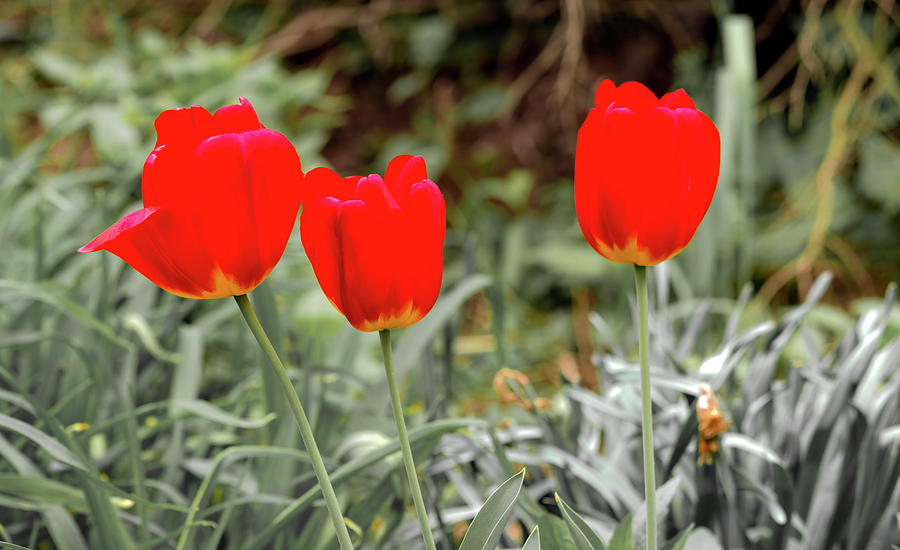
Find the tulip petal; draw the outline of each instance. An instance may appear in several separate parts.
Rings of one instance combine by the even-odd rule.
[[[339,237],[340,233],[339,214],[341,201],[333,197],[326,197],[314,203],[306,203],[300,217],[300,230],[302,245],[323,291],[331,303],[340,311],[344,310],[342,275],[343,256]]]
[[[695,109],[693,101],[682,89],[657,98],[641,83],[627,82],[617,88],[609,81],[603,81],[594,95],[597,108],[592,109],[579,132],[576,151],[575,174],[576,211],[581,229],[591,246],[602,255],[614,261],[642,265],[653,265],[671,257],[687,245],[708,208],[715,189],[719,166],[719,137],[714,125],[707,117]]]
[[[250,103],[246,98],[241,97],[238,104],[232,104],[221,107],[213,114],[213,134],[237,133],[255,130],[263,128],[254,109]]]
[[[419,274],[409,278],[410,294],[417,309],[426,312],[432,308],[439,294],[442,280],[443,246],[446,228],[446,209],[444,200],[436,185],[428,180],[422,180],[412,186],[404,213],[404,222],[407,228],[402,232],[406,240],[399,261],[414,265],[401,265],[403,272]]]
[[[389,187],[393,190],[393,186],[400,180],[400,176],[413,156],[411,155],[398,155],[390,161],[384,175],[384,180]]]
[[[635,230],[642,215],[642,200],[648,191],[644,184],[645,180],[640,172],[647,164],[645,142],[646,136],[643,130],[643,117],[625,108],[610,108],[597,135],[598,142],[594,157],[592,161],[601,199],[599,206],[599,216],[605,219],[611,244],[618,248],[623,249],[636,237]]]
[[[365,178],[360,179],[357,183],[355,198],[364,202],[376,211],[385,216],[401,216],[400,207],[397,203],[380,176],[373,174]]]
[[[412,302],[411,297],[403,299],[397,289],[398,283],[396,275],[403,277],[402,264],[398,263],[399,259],[398,248],[404,248],[398,241],[401,235],[395,219],[384,211],[379,212],[360,200],[343,202],[340,211],[340,253],[343,261],[341,279],[343,290],[343,311],[352,325],[364,331],[365,321],[388,320],[398,312],[408,310]]]
[[[304,193],[303,204],[312,204],[325,197],[333,197],[342,200],[349,200],[354,198],[356,186],[359,177],[347,178],[343,178],[333,171],[324,167],[318,167],[306,173],[304,180]]]
[[[641,216],[635,226],[638,237],[638,249],[648,251],[651,263],[642,265],[655,264],[680,251],[687,243],[680,240],[681,221],[685,218],[688,204],[688,189],[686,181],[686,171],[690,156],[686,154],[677,129],[677,122],[673,111],[664,107],[656,107],[643,116],[641,131],[644,135],[642,155],[653,160],[643,162],[636,172],[636,176],[645,192],[641,201]]]
[[[309,196],[326,195],[318,201],[305,204],[301,218],[301,239],[323,292],[357,330],[368,331],[405,327],[421,319],[433,307],[440,289],[442,274],[442,252],[446,221],[444,201],[436,185],[427,178],[422,158],[405,155],[393,160],[383,180],[379,175],[341,180],[331,171],[311,171],[307,176],[307,185],[325,187],[330,189],[309,189]],[[331,196],[330,188],[355,184],[353,196],[349,199]]]
[[[607,109],[616,97],[616,85],[611,79],[605,79],[599,84],[595,93],[595,106],[601,113],[605,113]]]
[[[678,109],[674,111],[679,124],[679,142],[683,150],[681,158],[685,166],[686,181],[688,198],[680,236],[685,245],[690,241],[708,209],[714,196],[720,167],[720,138],[714,123],[702,112],[691,109]]]
[[[423,158],[419,156],[402,155],[393,159],[389,165],[385,175],[385,182],[392,194],[399,204],[405,205],[409,192],[411,186],[420,181],[427,179],[427,173],[425,163]]]
[[[656,106],[658,102],[656,95],[640,82],[630,81],[624,83],[617,88],[615,92],[615,102],[609,107],[614,108],[627,108],[636,113],[642,113]]]
[[[608,229],[601,191],[602,174],[603,166],[597,161],[598,151],[602,149],[601,134],[605,111],[598,108],[590,111],[586,120],[579,131],[577,139],[575,163],[575,198],[577,218],[585,238],[599,253],[603,254],[597,247],[596,242],[612,243],[612,237]]]
[[[249,291],[265,278],[281,257],[293,227],[300,204],[303,178],[299,157],[291,144],[281,133],[265,129],[218,135],[205,140],[196,150],[193,164],[191,188],[181,197],[192,214],[198,237],[222,270],[241,287]]]
[[[681,89],[665,94],[660,100],[660,105],[673,109],[684,108],[695,110],[696,108],[693,101],[683,89]]]
[[[194,106],[190,108],[181,108],[166,110],[157,117],[155,125],[158,136],[156,146],[145,161],[142,177],[142,196],[144,206],[171,206],[180,204],[184,195],[184,190],[190,188],[192,176],[190,172],[194,151],[199,144],[213,134],[212,115],[202,107]]]
[[[194,147],[208,137],[213,134],[212,125],[212,115],[201,106],[195,105],[189,108],[179,108],[163,111],[155,121],[155,127],[157,134],[157,141],[154,149],[167,144],[170,148],[179,147]]]
[[[122,218],[99,235],[87,244],[77,250],[81,253],[88,253],[100,250],[107,250],[107,246],[109,242],[119,237],[121,233],[129,230],[142,222],[157,211],[158,207],[149,207],[130,213]]]
[[[388,216],[365,203],[355,200],[343,203],[340,212],[340,253],[342,258],[343,312],[354,327],[364,331],[371,331],[404,327],[417,321],[433,306],[433,300],[424,308],[415,302],[415,281],[426,274],[424,264],[420,262],[421,250],[413,248],[421,234],[428,226],[412,228],[406,223],[406,212],[401,216]]]
[[[216,268],[214,263],[195,237],[189,223],[185,223],[185,217],[166,209],[151,207],[129,213],[78,251],[83,252],[106,250],[118,256],[158,286],[174,294],[189,298],[213,298],[231,295],[231,286]]]

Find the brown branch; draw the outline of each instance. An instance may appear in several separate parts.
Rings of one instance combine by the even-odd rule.
[[[809,272],[824,248],[824,243],[834,210],[834,197],[833,180],[839,169],[844,164],[855,141],[848,128],[854,105],[871,73],[871,68],[865,63],[858,63],[853,69],[847,83],[841,93],[833,111],[830,127],[830,138],[825,157],[819,167],[814,178],[815,188],[818,198],[813,225],[805,248],[794,260],[783,266],[767,279],[758,293],[757,302],[769,302],[788,282],[802,273]]]
[[[297,15],[279,31],[274,34],[263,43],[260,54],[278,53],[282,55],[302,53],[319,47],[331,40],[340,30],[379,21],[389,14],[406,13],[418,13],[433,8],[436,4],[435,0],[379,0],[364,5],[350,6],[340,6],[309,9]]]

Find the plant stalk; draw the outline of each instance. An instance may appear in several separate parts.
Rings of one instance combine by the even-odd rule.
[[[436,550],[435,544],[427,516],[423,498],[410,445],[394,369],[391,346],[390,330],[386,329],[379,332],[386,373],[394,416],[401,446],[402,457],[416,511],[417,518],[420,524],[425,544],[426,550]]]
[[[646,517],[647,550],[657,550],[657,535],[655,493],[656,486],[655,475],[655,463],[653,437],[652,406],[650,381],[649,352],[648,309],[647,266],[635,265],[635,277],[639,325],[639,343],[641,390],[642,432]]]
[[[324,496],[326,504],[341,550],[353,550],[353,545],[343,517],[342,512],[314,437],[313,431],[296,391],[283,364],[260,323],[246,294],[234,297],[247,324],[267,358],[279,381],[300,429],[300,434],[308,453],[320,487]]]

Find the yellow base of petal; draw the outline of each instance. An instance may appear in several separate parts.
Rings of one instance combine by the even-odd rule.
[[[626,264],[631,264],[645,266],[650,266],[658,264],[672,257],[680,252],[684,247],[677,249],[670,254],[659,257],[653,256],[648,249],[639,247],[637,243],[637,238],[635,237],[627,243],[623,249],[616,246],[611,246],[604,242],[596,239],[592,244],[593,248],[604,257],[614,262]]]
[[[400,312],[388,315],[384,315],[375,320],[366,320],[356,326],[357,329],[367,332],[371,332],[389,329],[394,329],[406,327],[413,324],[422,318],[424,314],[413,306],[411,301],[408,306]]]
[[[251,285],[240,285],[224,273],[219,267],[215,271],[212,275],[212,282],[211,286],[212,290],[192,294],[183,292],[172,288],[162,287],[164,290],[181,297],[193,299],[213,299],[246,294],[253,290],[259,283]],[[260,282],[268,276],[268,271],[260,280]]]

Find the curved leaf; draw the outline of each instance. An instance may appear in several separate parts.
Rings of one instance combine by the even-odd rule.
[[[539,527],[535,526],[528,538],[523,545],[522,550],[541,550]]]
[[[275,413],[270,413],[260,418],[250,419],[241,418],[225,411],[206,401],[200,400],[173,400],[171,403],[174,411],[188,411],[207,420],[220,424],[232,427],[247,429],[257,429],[263,427],[275,418]]]
[[[0,414],[0,427],[4,427],[16,432],[31,440],[42,448],[58,461],[78,469],[85,470],[86,468],[76,456],[57,440],[46,433],[24,422],[6,415]]]
[[[617,525],[610,540],[609,546],[609,550],[632,550],[632,515],[629,514]]]
[[[525,472],[524,467],[520,472],[509,478],[492,493],[476,515],[468,529],[459,550],[494,550],[506,526],[522,487]]]
[[[577,550],[605,550],[605,546],[599,537],[578,513],[560,498],[558,494],[555,494],[555,499],[575,543]]]

